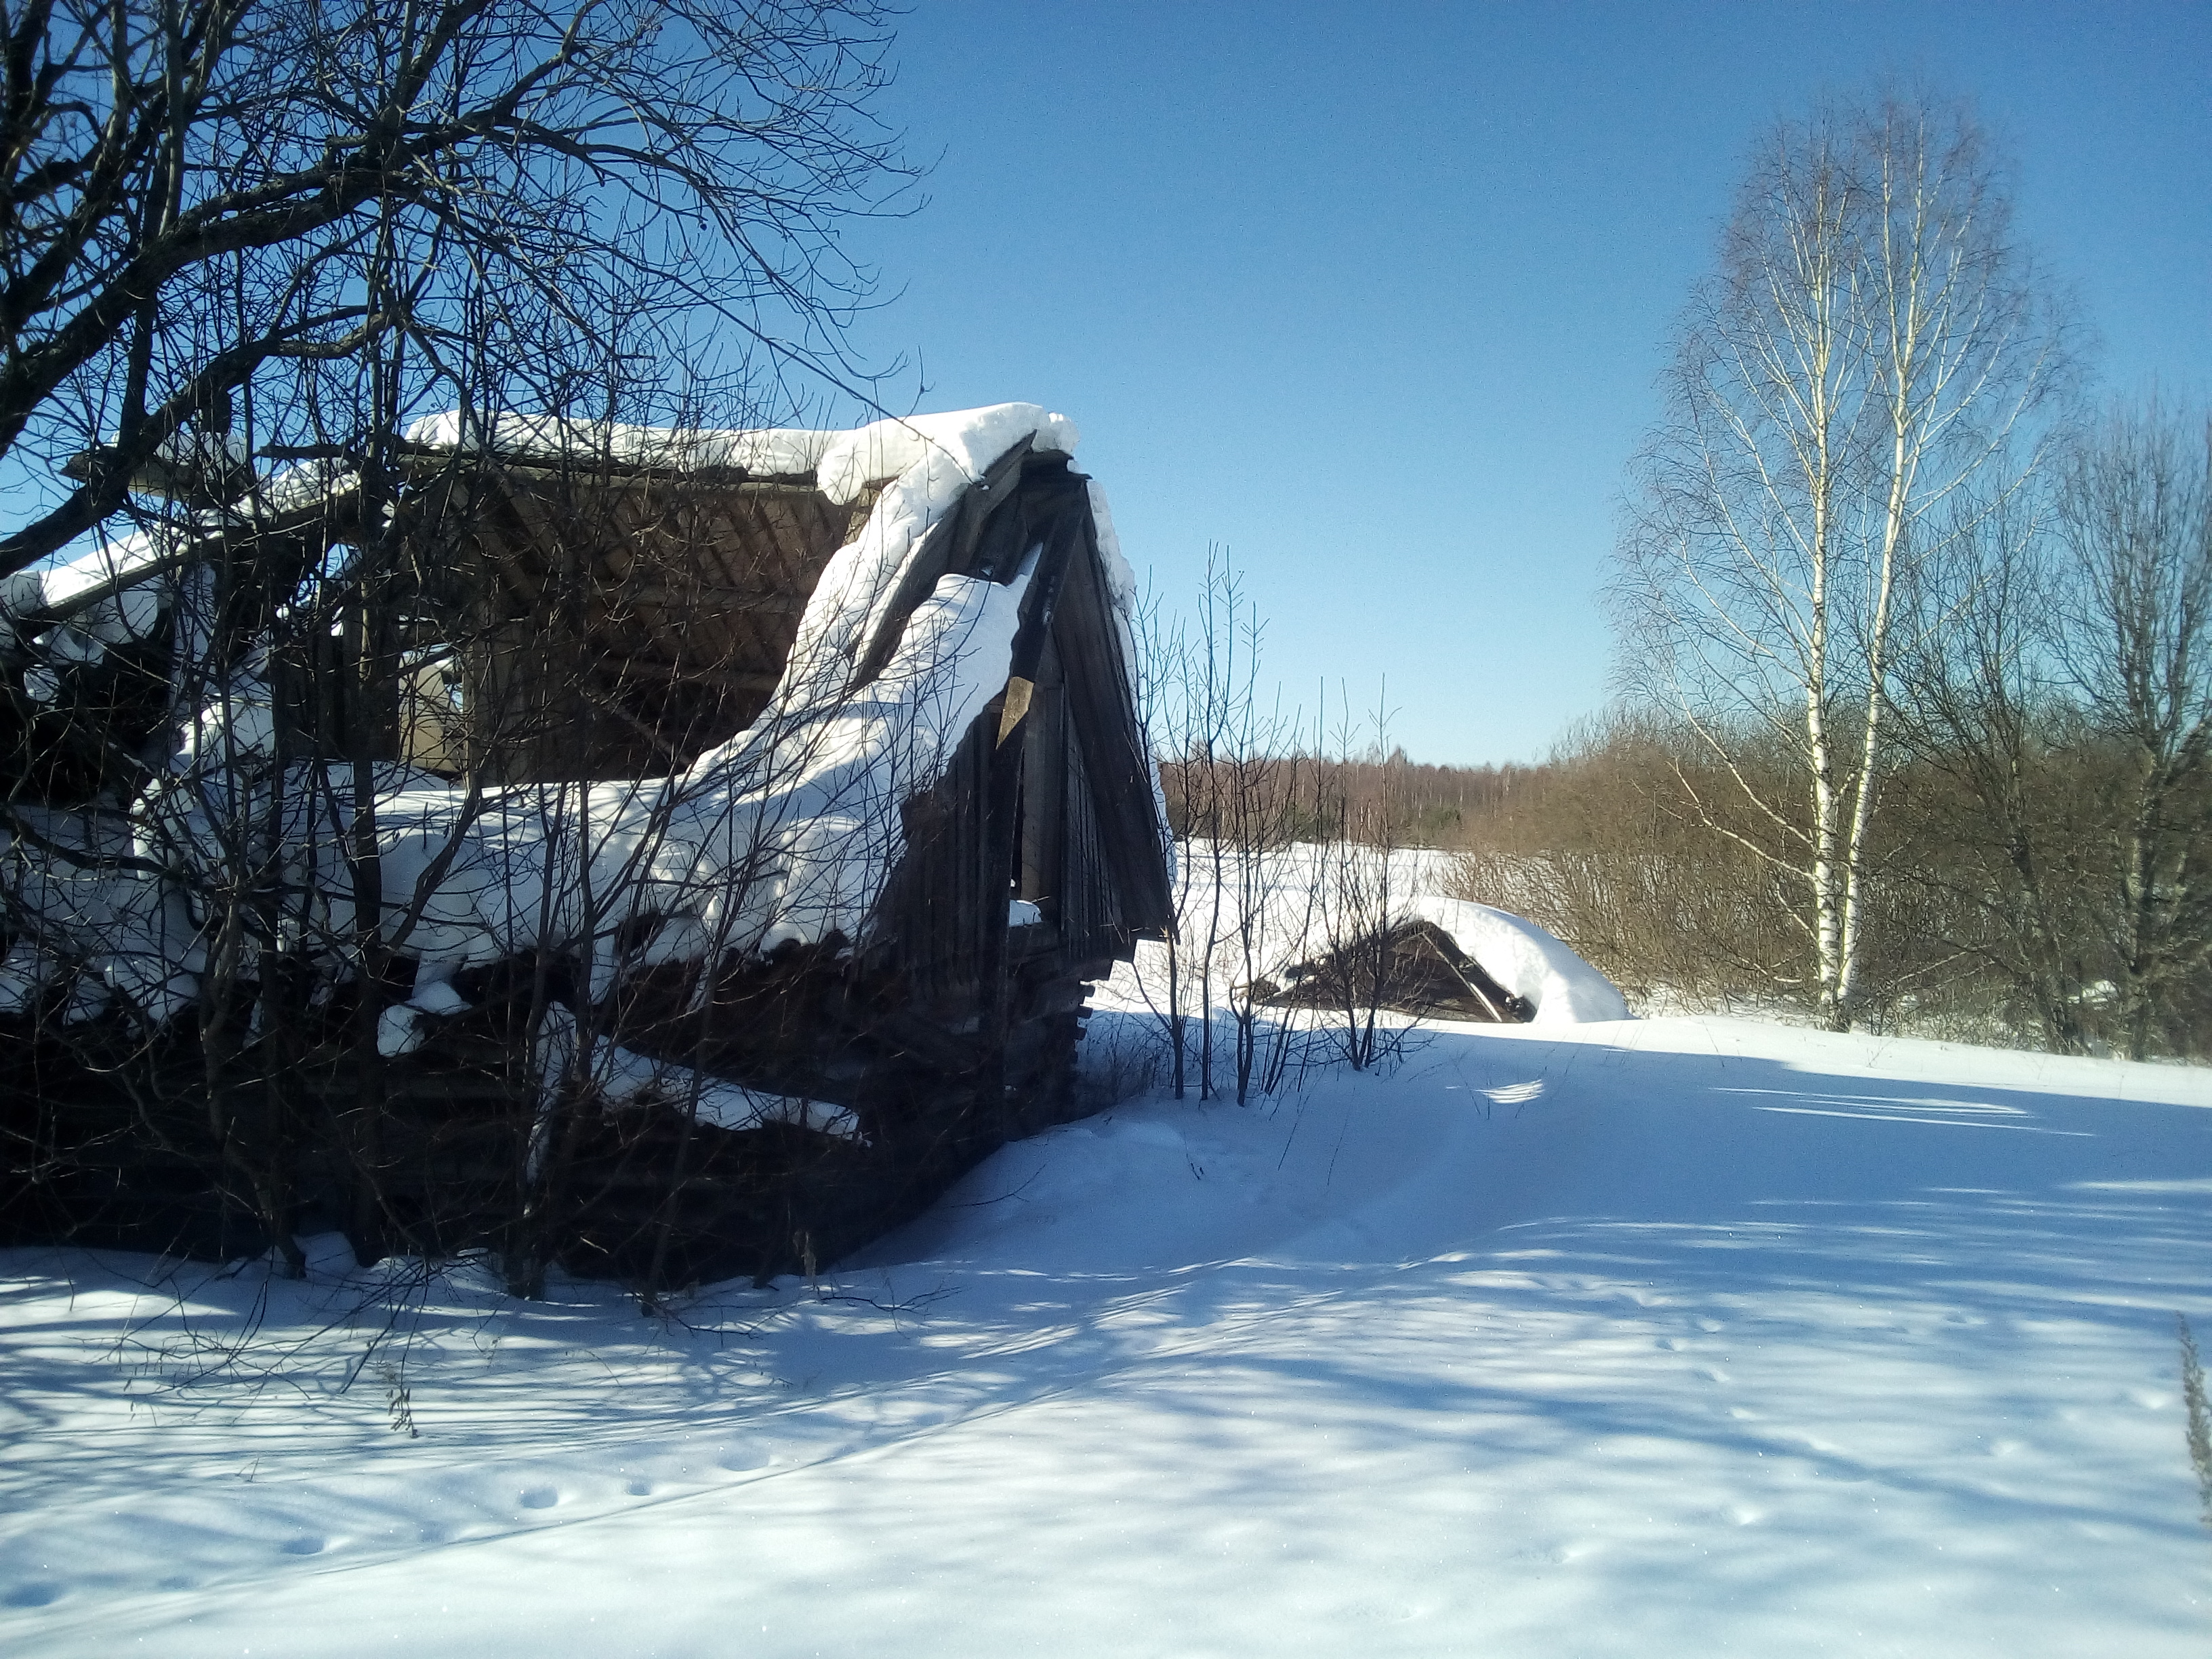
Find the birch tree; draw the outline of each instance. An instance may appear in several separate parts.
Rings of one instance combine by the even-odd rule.
[[[1968,110],[1922,98],[1887,97],[1779,124],[1760,140],[1721,240],[1717,269],[1692,291],[1664,378],[1665,412],[1640,451],[1611,595],[1621,625],[1625,689],[1687,723],[1725,778],[1725,802],[1684,777],[1704,823],[1773,866],[1795,890],[1805,968],[1790,976],[1832,1028],[1847,1028],[1857,994],[1875,823],[1892,744],[1887,717],[1902,597],[1944,532],[1948,506],[1971,482],[2000,501],[2035,465],[2029,418],[2063,384],[2063,331],[2013,232],[2002,167]],[[1778,750],[1789,759],[1781,788],[1746,762]]]

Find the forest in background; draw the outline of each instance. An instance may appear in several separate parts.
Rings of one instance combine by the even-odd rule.
[[[1399,750],[1346,757],[1305,753],[1273,757],[1272,766],[1302,786],[1268,839],[1325,841],[1328,824],[1342,822],[1368,844],[1434,849],[1451,856],[1454,891],[1541,924],[1614,980],[1642,1012],[1693,1009],[1814,1012],[1814,973],[1786,879],[1765,860],[1707,825],[1703,803],[1726,799],[1729,781],[1692,731],[1618,708],[1572,731],[1540,762],[1462,766],[1418,763]],[[1905,762],[1888,779],[1867,942],[1869,973],[1857,1019],[1865,1028],[2067,1052],[2128,1052],[2135,1047],[2120,1000],[2128,955],[2126,847],[2134,767],[2124,747],[2097,734],[2078,709],[2053,712],[2026,782],[2040,832],[2057,842],[2051,898],[2067,917],[2057,951],[2068,967],[2071,1026],[2054,1029],[2018,934],[2028,927],[2009,842],[1962,778],[1976,757],[1936,752]],[[2212,1059],[2212,976],[2201,972],[2212,923],[2201,903],[2179,919],[2168,952],[2175,960],[2142,1048],[2148,1056]],[[2172,857],[2195,870],[2212,858],[2212,781],[2201,776],[2169,827]],[[1208,763],[1184,757],[1161,764],[1171,825],[1186,848],[1207,822],[1191,808]]]

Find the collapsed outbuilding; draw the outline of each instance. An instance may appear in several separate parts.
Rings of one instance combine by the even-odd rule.
[[[1411,1015],[1483,1023],[1525,1024],[1534,1018],[1536,1004],[1504,986],[1445,929],[1433,921],[1414,918],[1394,922],[1354,937],[1334,951],[1285,968],[1281,988],[1265,981],[1257,988],[1261,1000],[1271,1006],[1333,1008],[1381,1007]]]
[[[0,1013],[23,1060],[1,1085],[9,1231],[229,1255],[325,1222],[347,1230],[361,1255],[492,1247],[526,1289],[552,1263],[653,1285],[816,1267],[916,1210],[995,1145],[1069,1115],[1085,987],[1170,921],[1165,832],[1132,682],[1131,581],[1097,488],[1072,466],[1072,424],[1027,404],[835,432],[672,432],[520,417],[441,417],[410,431],[394,483],[308,465],[0,592],[12,732]]]

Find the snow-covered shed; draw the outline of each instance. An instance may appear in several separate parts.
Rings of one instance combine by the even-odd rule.
[[[1073,465],[1073,425],[1032,404],[1011,404],[837,431],[668,431],[514,416],[425,421],[408,434],[403,483],[378,507],[342,468],[311,465],[0,592],[13,744],[0,1010],[30,1064],[3,1094],[12,1230],[227,1252],[321,1218],[347,1227],[362,1255],[489,1245],[515,1259],[657,1282],[823,1263],[918,1207],[994,1145],[1067,1115],[1085,988],[1170,919],[1164,831],[1132,682],[1131,580],[1101,494]]]
[[[1271,988],[1262,981],[1263,1000],[1273,1005],[1336,1008],[1376,1006],[1420,1016],[1488,1023],[1528,1023],[1537,1006],[1502,984],[1443,927],[1430,920],[1412,917],[1379,927],[1312,960],[1294,963],[1285,970],[1285,987]]]

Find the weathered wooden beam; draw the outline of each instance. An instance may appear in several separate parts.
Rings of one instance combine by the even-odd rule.
[[[742,467],[710,465],[658,465],[617,461],[584,451],[568,464],[476,455],[461,457],[442,451],[410,454],[400,461],[400,472],[411,483],[452,472],[488,473],[523,481],[551,481],[565,486],[627,492],[672,483],[746,494],[766,499],[800,497],[826,501],[811,474],[753,475]]]
[[[599,665],[595,670],[604,678],[618,679],[631,673],[670,684],[696,684],[727,690],[757,694],[773,691],[781,680],[780,674],[738,671],[684,664],[674,664],[633,655],[612,665]]]

